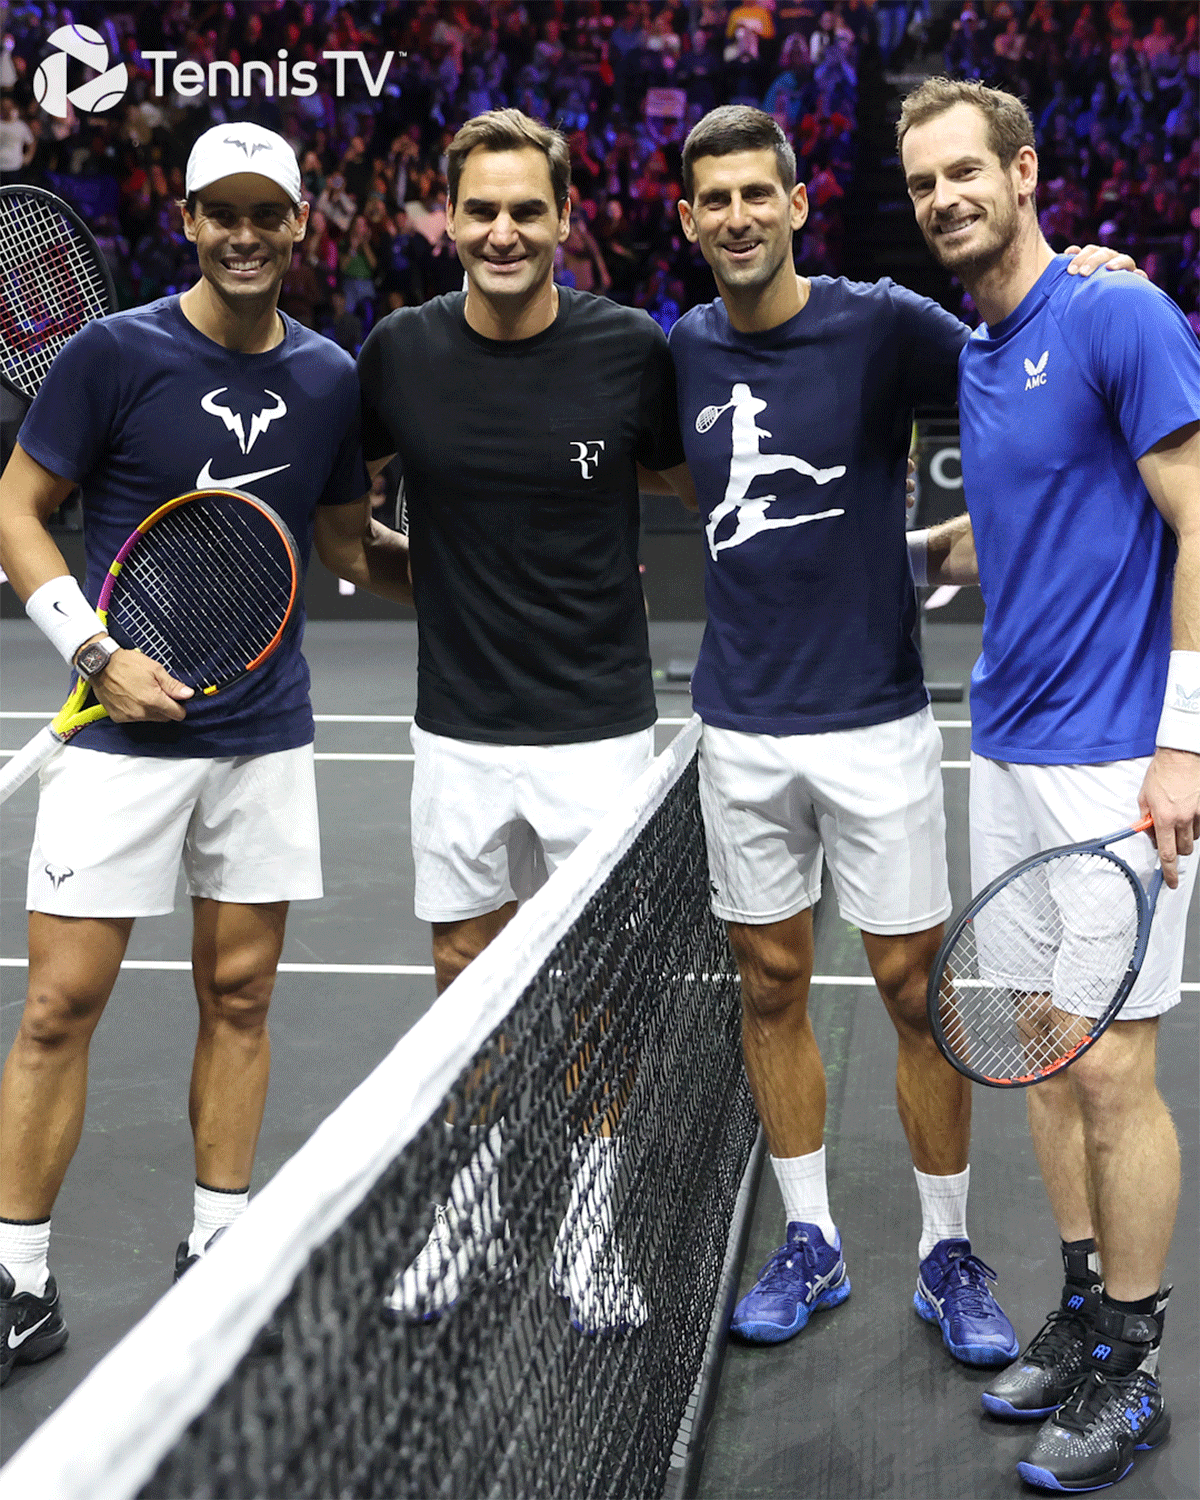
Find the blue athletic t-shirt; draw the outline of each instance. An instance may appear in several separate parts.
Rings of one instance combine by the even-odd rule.
[[[1092,764],[1153,754],[1168,665],[1175,540],[1141,480],[1135,461],[1163,438],[1200,418],[1200,346],[1178,307],[1153,285],[1126,272],[1071,277],[1059,255],[1008,318],[975,331],[962,354],[959,395],[963,476],[986,608],[982,653],[972,673],[973,749],[990,759],[1033,764]]]
[[[766,333],[738,333],[720,300],[690,311],[671,331],[685,448],[705,524],[707,625],[692,686],[695,706],[704,721],[717,727],[774,735],[817,733],[889,722],[920,710],[928,701],[913,632],[917,607],[905,541],[905,473],[915,404],[954,400],[958,357],[968,330],[939,306],[886,280],[871,285],[816,276],[802,311]]]
[[[253,355],[226,350],[203,335],[185,317],[175,296],[88,324],[59,353],[24,421],[18,439],[27,453],[48,470],[81,485],[87,565],[86,595],[94,604],[112,559],[138,524],[164,501],[193,489],[224,486],[243,489],[275,508],[293,532],[305,569],[311,552],[315,506],[353,502],[369,487],[360,447],[358,386],[353,359],[337,346],[284,316],[284,338],[274,349]],[[263,667],[211,697],[188,699],[183,723],[118,725],[106,719],[79,732],[72,744],[103,751],[166,757],[227,757],[293,748],[313,740],[308,670],[301,653],[303,613],[296,628]]]

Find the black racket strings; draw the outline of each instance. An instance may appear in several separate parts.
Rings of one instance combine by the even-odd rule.
[[[91,249],[72,224],[43,199],[6,193],[0,218],[0,311],[4,368],[9,380],[31,398],[36,392],[59,351],[82,325],[109,312],[106,283]]]
[[[152,526],[137,543],[116,579],[109,603],[108,624],[116,639],[137,647],[182,681],[195,688],[217,687],[238,678],[271,643],[290,612],[297,580],[290,548],[269,518],[246,502],[210,498],[180,506]]]
[[[1142,909],[1133,873],[1115,858],[1099,853],[1077,852],[1032,866],[1012,879],[966,922],[947,956],[942,973],[939,1006],[943,1033],[953,1052],[979,1074],[996,1079],[1024,1078],[1047,1070],[1094,1033],[1122,992],[1141,927]]]

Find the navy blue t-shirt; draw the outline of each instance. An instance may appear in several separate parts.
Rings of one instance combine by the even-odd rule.
[[[958,356],[969,330],[942,308],[886,280],[870,285],[816,276],[807,303],[797,315],[770,331],[746,334],[734,331],[720,299],[690,312],[672,329],[681,425],[705,527],[707,625],[692,686],[695,706],[704,721],[718,727],[771,735],[818,733],[888,722],[918,711],[928,700],[912,635],[917,607],[905,542],[905,473],[915,404],[954,401]]]
[[[311,552],[315,506],[348,503],[365,493],[368,483],[360,447],[358,387],[353,360],[339,347],[284,316],[284,339],[267,353],[249,354],[227,351],[194,328],[174,296],[88,324],[58,355],[25,419],[18,438],[26,452],[49,471],[81,485],[87,565],[86,595],[94,603],[113,557],[140,522],[164,501],[193,489],[224,486],[246,490],[277,510],[293,533],[305,568]],[[310,743],[313,737],[308,670],[301,653],[302,615],[298,627],[262,667],[214,696],[188,699],[183,723],[119,725],[105,719],[81,731],[72,744],[103,751],[167,757],[223,757],[271,752]]]

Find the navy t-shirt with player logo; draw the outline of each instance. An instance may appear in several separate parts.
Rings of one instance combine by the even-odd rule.
[[[242,488],[273,507],[288,524],[307,568],[317,504],[347,504],[365,493],[367,482],[359,438],[358,390],[352,359],[337,346],[284,316],[285,337],[273,350],[251,355],[226,350],[195,329],[172,297],[86,325],[59,354],[22,425],[18,441],[45,469],[81,485],[87,565],[86,595],[95,603],[111,561],[138,524],[163,502],[196,488]],[[81,731],[71,743],[93,749],[167,757],[220,757],[271,752],[309,743],[313,737],[308,670],[301,654],[302,620],[263,667],[212,697],[188,699],[183,723],[118,725],[106,719]]]
[[[650,726],[656,714],[638,562],[639,512],[636,462],[659,471],[682,463],[672,364],[665,337],[646,314],[573,289],[559,288],[559,311],[551,326],[527,340],[499,341],[481,336],[467,325],[462,291],[389,315],[372,331],[359,356],[364,450],[369,461],[398,452],[403,464],[419,636],[417,725],[435,734],[498,745],[572,743],[617,736]]]
[[[693,700],[702,720],[717,727],[770,735],[810,734],[886,723],[917,711],[928,702],[913,633],[917,608],[905,541],[905,471],[915,404],[954,401],[958,355],[969,331],[937,305],[886,280],[869,285],[816,276],[807,303],[796,316],[769,331],[745,334],[734,330],[721,300],[691,310],[671,331],[684,442],[705,525],[707,626],[693,683]]]

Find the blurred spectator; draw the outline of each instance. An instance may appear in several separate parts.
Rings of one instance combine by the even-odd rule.
[[[0,173],[7,177],[19,175],[32,160],[36,147],[36,139],[33,131],[20,115],[15,101],[11,95],[0,96]]]

